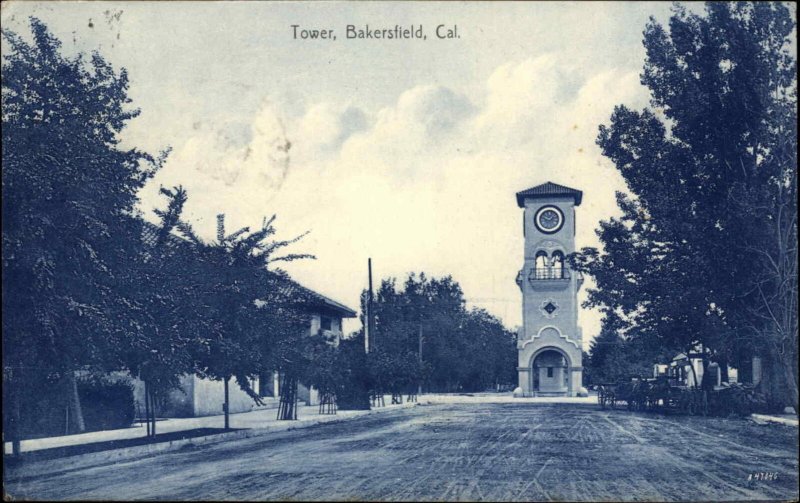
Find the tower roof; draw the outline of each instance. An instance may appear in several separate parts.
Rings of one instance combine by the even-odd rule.
[[[551,182],[546,183],[532,187],[516,193],[517,202],[519,207],[524,207],[524,203],[525,199],[537,199],[548,198],[554,196],[564,196],[573,197],[575,201],[575,206],[580,205],[582,200],[582,191],[574,189]]]

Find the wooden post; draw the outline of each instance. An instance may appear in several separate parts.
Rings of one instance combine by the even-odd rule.
[[[297,378],[292,375],[288,371],[281,374],[281,383],[280,387],[281,391],[277,419],[280,420],[297,420]]]

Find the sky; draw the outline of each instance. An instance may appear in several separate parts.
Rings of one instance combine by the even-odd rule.
[[[367,258],[372,257],[374,281],[423,271],[430,276],[450,275],[461,284],[469,306],[485,308],[512,329],[521,324],[521,294],[514,280],[523,263],[523,239],[515,192],[549,181],[585,191],[577,214],[576,246],[600,246],[595,231],[600,221],[618,214],[613,193],[626,188],[623,180],[595,144],[599,125],[607,123],[615,105],[643,108],[648,104],[648,91],[638,82],[644,60],[642,33],[650,15],[663,24],[670,15],[670,2],[423,3],[419,2],[22,2],[14,0],[1,4],[2,27],[27,36],[29,15],[40,18],[62,42],[65,55],[97,50],[116,68],[126,68],[130,78],[129,96],[142,113],[121,133],[122,144],[155,153],[172,148],[164,167],[140,193],[142,214],[152,220],[152,208],[164,206],[157,188],[182,185],[190,194],[184,217],[201,235],[214,239],[217,213],[225,213],[227,230],[260,226],[264,216],[275,215],[279,239],[310,233],[287,251],[313,254],[318,258],[286,264],[285,269],[302,284],[357,309],[361,290],[367,286]],[[347,40],[346,25],[366,28],[423,27],[427,40]],[[580,314],[585,349],[600,327],[600,313],[585,308]],[[293,28],[333,30],[337,40],[295,38]],[[437,39],[435,30],[457,28],[458,38]],[[345,331],[358,330],[358,320],[346,320]],[[584,300],[590,279],[579,296]]]

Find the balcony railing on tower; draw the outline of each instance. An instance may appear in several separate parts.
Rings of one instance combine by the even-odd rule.
[[[528,278],[532,281],[541,280],[566,280],[571,278],[569,272],[566,268],[544,267],[539,267],[535,268],[532,268]]]

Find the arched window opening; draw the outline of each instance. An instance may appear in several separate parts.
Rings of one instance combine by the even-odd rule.
[[[559,251],[554,251],[552,259],[552,277],[556,279],[560,279],[564,278],[564,257],[563,253]]]
[[[536,253],[535,258],[535,279],[547,279],[549,270],[547,253],[541,250]]]

